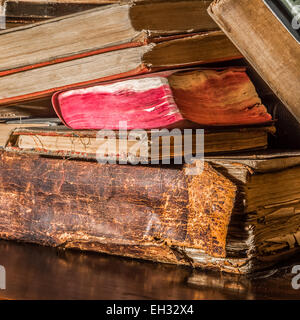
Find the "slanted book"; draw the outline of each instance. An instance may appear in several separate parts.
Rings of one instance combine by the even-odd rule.
[[[220,27],[232,41],[270,87],[297,120],[300,121],[300,101],[299,97],[300,87],[300,45],[296,38],[270,9],[267,4],[278,2],[279,1],[247,0],[216,0],[210,6],[208,12]],[[295,16],[290,19],[290,25],[293,20],[298,22],[294,31],[298,30],[299,11],[295,10]],[[298,1],[280,1],[288,7],[297,5]]]

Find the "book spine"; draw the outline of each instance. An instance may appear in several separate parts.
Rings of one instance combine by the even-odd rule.
[[[300,48],[299,44],[285,28],[261,0],[215,0],[210,6],[208,10],[209,14],[255,69],[286,106],[296,119],[300,122],[300,100],[295,92],[300,92],[300,65],[299,60],[300,52]]]
[[[0,169],[0,238],[19,240],[57,247],[74,248],[102,252],[166,262],[180,263],[184,256],[176,253],[175,246],[195,248],[215,257],[225,257],[227,230],[234,204],[236,192],[235,186],[206,163],[202,175],[192,176],[186,175],[183,168],[150,167],[140,166],[102,164],[94,162],[61,160],[3,152],[1,156]]]

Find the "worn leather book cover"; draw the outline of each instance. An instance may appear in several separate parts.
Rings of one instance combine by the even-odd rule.
[[[300,122],[300,101],[299,97],[300,87],[300,45],[294,37],[268,7],[263,0],[216,0],[209,7],[208,12],[226,34],[239,49],[244,56],[253,66],[259,74],[286,106],[295,118]]]
[[[183,168],[155,167],[103,164],[81,161],[65,161],[3,152],[1,156],[1,168],[0,215],[0,238],[23,240],[47,245],[84,248],[99,251],[107,245],[105,251],[111,247],[130,256],[141,247],[148,246],[160,251],[160,247],[167,247],[169,252],[167,256],[159,255],[158,259],[164,261],[177,260],[176,253],[172,249],[173,245],[186,246],[202,249],[213,256],[221,257],[225,255],[226,234],[235,198],[235,186],[206,164],[202,177],[185,175]],[[178,260],[183,259],[183,255],[178,252]],[[3,202],[5,193],[9,198]],[[127,246],[132,253],[126,252]],[[147,255],[151,254],[151,248]]]
[[[176,166],[144,166],[101,164],[96,162],[63,160],[6,152],[2,152],[0,166],[0,238],[30,242],[51,246],[100,252],[167,263],[179,264],[194,267],[212,268],[237,273],[249,273],[272,265],[299,250],[300,236],[300,207],[299,203],[300,169],[300,161],[299,152],[248,154],[241,156],[225,156],[217,158],[207,158],[201,175],[188,175],[186,169],[192,165]]]
[[[209,16],[207,12],[207,8],[211,2],[211,0],[136,0],[44,0],[0,0],[0,4],[4,7],[7,22],[23,24],[62,16],[95,8],[101,6],[116,4],[127,4],[134,5],[133,16],[143,15],[143,23],[145,29],[151,29],[164,30],[168,24],[171,26],[170,22],[176,23],[180,31],[186,30],[190,28],[194,29],[196,25],[199,30],[214,30],[218,28],[214,21]],[[148,12],[147,16],[143,12]]]

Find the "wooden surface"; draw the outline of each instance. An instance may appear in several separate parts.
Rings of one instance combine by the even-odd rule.
[[[0,240],[0,265],[5,266],[7,275],[7,290],[0,290],[0,299],[200,299],[300,299],[300,290],[292,290],[291,281],[292,276],[291,271],[293,265],[300,264],[300,256],[282,266],[267,272],[257,274],[250,278],[219,273],[191,270],[193,269],[140,261],[92,253],[80,253],[79,251],[61,250],[33,245],[23,244]]]

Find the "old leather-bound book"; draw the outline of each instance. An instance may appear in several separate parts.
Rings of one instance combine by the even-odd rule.
[[[51,96],[55,91],[77,87],[144,74],[157,71],[172,69],[184,66],[191,66],[240,58],[241,56],[238,51],[224,35],[220,30],[215,32],[203,33],[198,34],[176,39],[164,37],[164,41],[158,40],[149,44],[135,46],[135,43],[132,48],[118,48],[114,51],[103,52],[98,54],[91,53],[79,55],[80,56],[59,60],[54,60],[33,68],[29,65],[16,71],[16,69],[0,72],[0,105],[9,104]],[[2,36],[0,32],[0,43]]]
[[[214,30],[218,28],[214,21],[209,16],[207,12],[207,8],[211,2],[211,0],[127,0],[34,0],[0,0],[5,10],[7,22],[23,24],[66,15],[94,8],[100,6],[115,4],[133,4],[135,5],[132,11],[131,15],[136,17],[141,16],[139,20],[143,24],[143,28],[152,29],[165,30],[168,25],[170,30],[174,30],[175,25],[178,31],[185,31],[189,28],[194,29],[196,25],[199,30]]]
[[[188,175],[194,165],[174,166],[143,166],[100,164],[95,162],[63,160],[1,152],[0,168],[0,238],[23,241],[64,248],[73,248],[169,263],[181,264],[196,267],[213,268],[238,273],[248,273],[272,265],[284,257],[295,253],[299,248],[300,211],[299,207],[300,161],[299,153],[286,153],[264,154],[210,158],[204,163],[202,173],[198,175]]]
[[[0,33],[0,45],[2,49],[0,57],[1,65],[1,77],[5,74],[33,68],[55,63],[110,51],[149,44],[156,37],[181,35],[180,38],[188,34],[193,35],[201,32],[216,31],[217,28],[206,27],[207,22],[203,21],[201,10],[195,10],[195,1],[176,1],[165,3],[164,8],[155,8],[162,2],[157,2],[145,8],[132,4],[117,4],[109,6],[103,6],[89,10],[76,13],[13,29],[5,30]],[[163,18],[175,5],[177,16],[167,19]],[[213,21],[208,16],[206,20]],[[52,39],[49,44],[49,35]],[[180,8],[184,5],[185,9]],[[163,40],[161,37],[159,42]]]
[[[141,9],[139,5],[129,4],[105,6],[17,28],[9,29],[0,32],[0,45],[1,49],[0,60],[0,105],[32,99],[49,95],[58,90],[76,86],[122,78],[154,71],[186,66],[237,59],[242,56],[236,48],[220,30],[209,31],[203,26],[202,13],[194,9],[194,1],[184,1],[185,9],[177,11],[178,18],[174,12],[174,19],[164,18],[160,15],[168,14],[168,4],[172,7],[176,4],[180,5],[181,1],[167,2],[165,9],[151,9],[152,4],[148,3],[148,7]],[[163,3],[154,1],[153,7]],[[197,16],[192,19],[191,15]]]
[[[216,0],[209,6],[209,13],[221,28],[237,47],[245,57],[253,66],[274,92],[282,101],[298,121],[300,121],[300,101],[299,97],[300,87],[300,52],[299,35],[297,40],[297,34],[299,34],[299,12],[297,8],[298,1],[240,0]],[[291,15],[286,24],[279,12],[285,13],[289,7]],[[296,11],[290,10],[294,6]],[[278,6],[277,11],[274,5]]]

